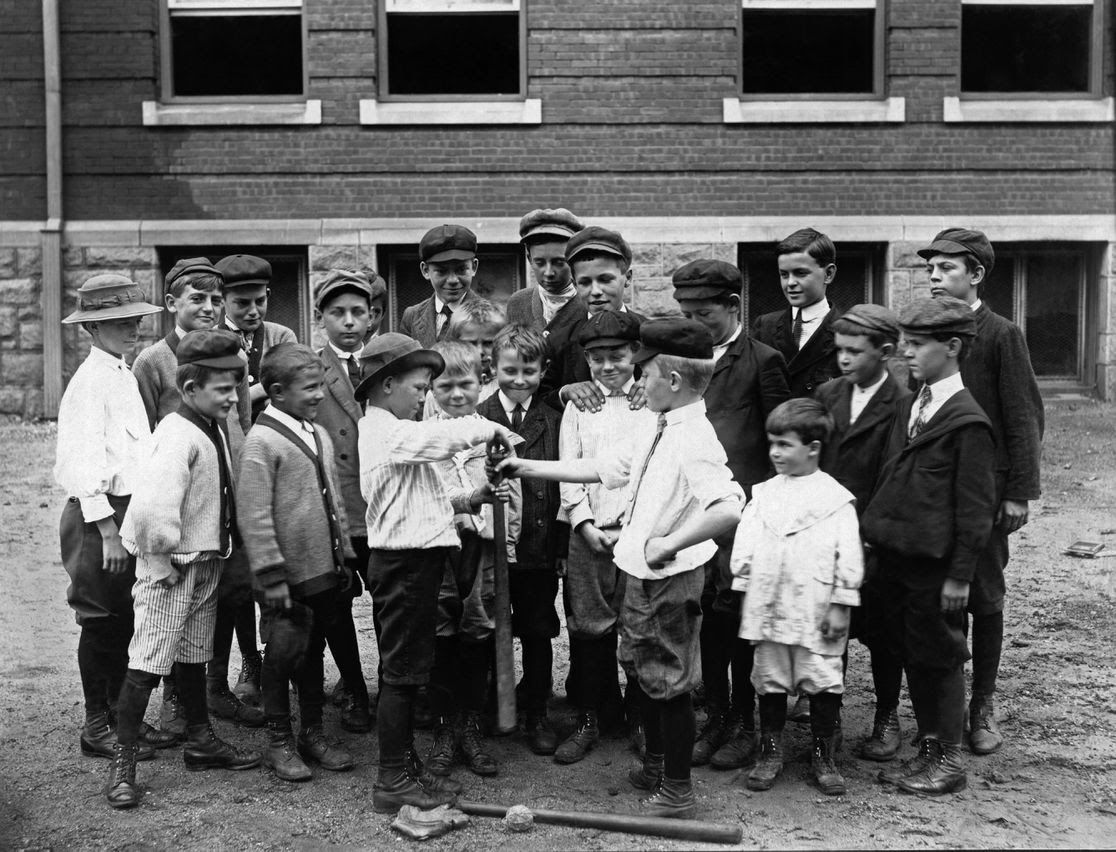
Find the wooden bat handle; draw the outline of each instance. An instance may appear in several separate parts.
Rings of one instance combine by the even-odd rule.
[[[510,734],[517,726],[513,646],[511,623],[509,578],[508,574],[505,511],[505,505],[497,499],[493,504],[495,563],[494,571],[495,601],[494,634],[497,701],[497,732]]]

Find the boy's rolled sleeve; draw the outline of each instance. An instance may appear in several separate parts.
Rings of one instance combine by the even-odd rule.
[[[698,457],[688,460],[682,470],[682,474],[689,488],[704,511],[717,504],[728,501],[736,504],[737,511],[742,511],[744,504],[744,494],[742,488],[732,477],[731,472],[723,462],[715,459]]]
[[[559,487],[562,508],[565,513],[572,529],[576,529],[581,523],[595,521],[595,516],[589,500],[589,490],[586,484],[562,482]],[[580,423],[579,413],[573,403],[568,403],[564,412],[559,433],[559,459],[565,461],[582,458],[583,450],[579,427]]]
[[[834,587],[830,603],[850,607],[860,606],[859,588],[863,581],[864,571],[863,551],[859,533],[859,523],[854,505],[850,503],[842,507],[834,516],[834,521],[837,525],[837,545],[834,578]]]
[[[740,521],[735,531],[730,559],[730,571],[733,576],[731,587],[733,591],[746,592],[749,584],[754,545],[754,533],[755,503],[748,503],[743,509]]]

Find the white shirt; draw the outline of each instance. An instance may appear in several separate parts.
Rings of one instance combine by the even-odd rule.
[[[93,347],[70,381],[59,406],[56,463],[53,470],[55,481],[72,496],[78,498],[85,522],[92,523],[114,514],[106,495],[125,496],[133,493],[140,462],[151,433],[137,381],[123,359]]]
[[[886,370],[877,382],[865,389],[861,389],[859,385],[854,384],[850,400],[850,425],[854,423],[863,411],[873,397],[886,381],[888,374]]]
[[[959,372],[930,385],[931,401],[924,409],[923,422],[927,423],[952,396],[965,388]],[[918,396],[921,392],[921,387],[912,407],[908,423],[908,432],[918,418],[919,412]]]
[[[263,411],[296,434],[316,457],[317,447],[314,435],[314,426],[305,420],[297,419],[273,405],[269,403]]]
[[[722,356],[726,353],[730,345],[738,339],[742,332],[742,326],[738,324],[737,328],[731,336],[721,344],[714,345],[713,350],[713,358],[715,362],[719,361]]]
[[[327,340],[327,345],[342,362],[349,360],[351,358],[359,361],[359,357],[362,347],[360,347],[356,350],[351,352],[342,349],[333,344],[332,342]]]
[[[530,407],[533,400],[533,396],[528,398],[521,403],[517,403],[509,398],[502,390],[498,390],[497,395],[510,424],[512,420],[516,405],[521,405],[524,417],[527,411]]]
[[[820,327],[820,321],[830,310],[830,305],[825,298],[813,304],[801,308],[802,332],[799,348],[803,348],[807,342]],[[792,322],[795,312],[799,309],[792,309]]]
[[[451,317],[443,314],[443,308],[448,305],[435,294],[434,299],[436,326],[436,333],[440,335],[445,324],[449,322]],[[451,316],[454,309],[450,306]]]

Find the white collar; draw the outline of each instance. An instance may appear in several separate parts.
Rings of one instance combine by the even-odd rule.
[[[239,334],[243,335],[244,333],[226,314],[223,318],[225,324],[228,329],[233,331]]]
[[[619,312],[624,313],[628,312],[627,305],[622,303]],[[587,317],[591,318],[594,315],[590,312],[587,312]],[[611,310],[610,308],[605,310]]]
[[[743,328],[742,324],[738,324],[734,332],[723,343],[715,344],[713,349],[723,348],[727,347],[737,340],[740,336]]]
[[[694,402],[669,411],[665,412],[665,420],[668,425],[672,425],[684,422],[701,417],[706,416],[706,405],[704,399],[700,399]]]
[[[932,401],[944,400],[947,399],[964,388],[964,384],[960,372],[958,372],[929,385]]]
[[[312,424],[304,420],[297,419],[273,405],[269,402],[265,410],[266,413],[297,434],[302,433],[312,434],[314,430]]]
[[[517,403],[511,400],[502,390],[498,390],[497,394],[502,407],[510,419],[516,405],[521,405],[524,413],[529,409],[533,401],[533,396],[521,403]]]
[[[982,304],[982,300],[978,297],[970,306],[971,310],[975,312],[980,308]]]
[[[811,323],[825,316],[830,311],[830,306],[827,300],[823,299],[811,305],[802,307],[801,310],[801,319],[803,323]],[[793,314],[795,309],[792,309],[792,318]]]
[[[179,341],[181,341],[188,332],[184,330],[176,324],[174,326],[174,331],[176,334]]]
[[[635,383],[634,375],[623,385],[620,391],[624,396],[628,396]],[[594,384],[605,397],[610,397],[614,392],[598,381],[594,380]]]
[[[854,383],[853,386],[853,393],[858,396],[865,395],[872,396],[879,389],[889,376],[885,366],[884,372],[879,380],[866,388],[862,389]]]
[[[110,353],[95,346],[91,346],[86,360],[92,360],[100,362],[104,365],[116,369],[122,369],[127,370],[128,366],[126,361],[122,355],[118,356]]]
[[[351,358],[358,359],[361,349],[358,349],[351,352],[341,349],[335,345],[330,341],[326,340],[329,347],[340,360],[345,361]]]

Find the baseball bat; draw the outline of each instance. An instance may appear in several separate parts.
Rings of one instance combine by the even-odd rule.
[[[494,632],[497,703],[497,732],[508,733],[515,730],[517,723],[513,648],[506,537],[505,506],[500,500],[493,500],[493,512],[495,560],[494,569],[495,601]],[[494,467],[505,455],[499,447],[490,446],[488,450],[490,462]],[[497,474],[493,476],[492,485],[498,484],[501,477]]]
[[[567,826],[702,842],[733,844],[741,844],[743,835],[742,827],[703,821],[643,816],[635,814],[613,814],[576,811],[562,811],[530,808],[536,823]],[[507,810],[506,806],[474,802],[458,801],[455,807],[469,815],[503,818]]]

